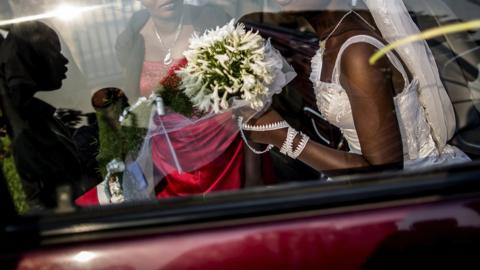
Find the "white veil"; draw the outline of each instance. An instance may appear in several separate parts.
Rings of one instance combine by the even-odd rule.
[[[437,66],[430,49],[425,41],[401,46],[396,50],[414,77],[418,79],[419,83],[419,99],[425,110],[427,120],[430,126],[433,137],[440,151],[441,152],[449,139],[451,139],[456,129],[456,125],[454,111],[449,97],[441,81]],[[402,0],[364,0],[374,19],[376,24],[386,41],[391,43],[402,38],[419,33],[419,29],[412,20],[406,7]]]

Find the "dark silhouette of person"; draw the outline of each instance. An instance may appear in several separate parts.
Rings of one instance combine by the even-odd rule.
[[[56,193],[57,187],[65,185],[72,187],[73,197],[82,192],[82,169],[77,148],[68,129],[55,116],[56,109],[48,103],[34,97],[38,91],[53,91],[59,89],[66,76],[68,60],[61,54],[61,47],[59,38],[55,31],[42,22],[28,22],[4,27],[4,39],[1,43],[0,54],[0,104],[6,123],[8,135],[11,139],[11,145],[16,167],[22,181],[29,204],[34,208],[50,208],[56,206]]]

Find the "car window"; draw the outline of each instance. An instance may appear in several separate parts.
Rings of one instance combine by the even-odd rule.
[[[382,1],[301,1],[259,0],[237,1],[207,0],[119,0],[71,1],[43,0],[29,1],[10,0],[0,3],[0,106],[1,110],[0,159],[4,177],[18,212],[22,214],[47,212],[58,208],[75,209],[150,201],[156,202],[172,198],[261,188],[307,181],[325,186],[347,175],[351,179],[366,174],[424,172],[438,167],[468,164],[480,156],[480,57],[478,16],[480,7],[476,1],[400,1],[394,4]],[[441,29],[436,35],[420,36],[432,29]]]

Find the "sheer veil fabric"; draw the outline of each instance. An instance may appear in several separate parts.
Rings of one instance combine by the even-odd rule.
[[[439,72],[432,53],[425,41],[407,44],[396,49],[396,50],[412,74],[419,82],[419,100],[425,111],[427,121],[431,129],[431,132],[438,149],[441,152],[449,140],[453,137],[456,127],[455,117],[453,107],[440,78]],[[420,31],[411,18],[405,4],[400,0],[364,0],[385,40],[391,43],[399,39],[412,35],[418,34]]]

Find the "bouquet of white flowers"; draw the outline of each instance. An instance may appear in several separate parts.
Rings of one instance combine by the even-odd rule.
[[[212,30],[208,30],[201,36],[195,35],[191,38],[189,48],[184,54],[188,62],[186,66],[176,72],[182,80],[181,87],[192,102],[194,107],[206,112],[212,111],[216,113],[229,108],[235,103],[241,106],[249,104],[251,108],[259,110],[265,107],[275,93],[279,93],[284,86],[296,75],[292,68],[287,64],[278,51],[271,46],[269,41],[265,41],[257,32],[246,31],[243,24],[235,25],[233,20],[226,25]]]

